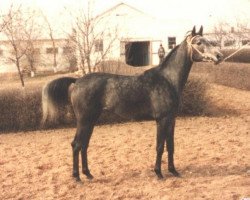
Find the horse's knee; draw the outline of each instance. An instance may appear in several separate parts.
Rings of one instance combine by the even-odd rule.
[[[75,138],[71,143],[71,147],[74,148],[76,144]]]
[[[164,150],[164,146],[162,145],[160,145],[156,147],[156,150],[158,154],[163,154]]]
[[[174,153],[174,145],[171,143],[170,142],[167,146],[167,151],[170,153]]]
[[[80,151],[81,149],[81,143],[80,145],[77,141],[73,140],[71,144],[73,151]]]
[[[73,148],[75,144],[75,143],[74,139],[71,143],[71,147]]]

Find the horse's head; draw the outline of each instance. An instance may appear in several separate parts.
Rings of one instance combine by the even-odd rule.
[[[192,61],[197,62],[209,62],[213,61],[216,65],[217,64],[223,60],[223,55],[219,50],[219,48],[215,47],[212,45],[210,43],[203,35],[203,28],[202,25],[200,29],[197,33],[196,30],[196,28],[194,27],[191,33],[187,38],[186,40],[188,44],[190,52],[190,57]]]

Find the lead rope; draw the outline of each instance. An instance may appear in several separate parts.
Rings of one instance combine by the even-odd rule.
[[[246,46],[250,44],[250,42],[247,43],[239,48],[234,52],[228,56],[224,59],[223,60],[222,62],[224,62],[228,59],[230,58],[241,50]]]

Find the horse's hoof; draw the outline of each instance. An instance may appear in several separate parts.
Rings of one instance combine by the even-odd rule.
[[[94,177],[90,174],[85,176],[88,178],[86,179],[92,180]]]
[[[164,178],[161,172],[162,171],[160,171],[156,169],[154,170],[158,178],[158,179],[162,180]]]
[[[74,171],[72,175],[73,177],[76,181],[77,182],[81,182],[81,180],[79,174],[80,173],[74,173]]]
[[[86,175],[87,179],[92,180],[94,178],[92,174],[88,171],[83,171],[83,174]]]
[[[173,174],[173,176],[177,177],[181,177],[179,173],[174,169],[169,169],[169,172]]]
[[[75,177],[75,181],[78,183],[82,183],[81,179],[79,178],[81,177]]]
[[[160,180],[163,180],[164,178],[162,174],[157,174],[157,178]]]
[[[79,176],[73,176],[74,180],[78,183],[82,183],[82,182]]]

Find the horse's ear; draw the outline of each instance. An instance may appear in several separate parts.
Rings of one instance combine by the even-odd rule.
[[[201,35],[202,37],[203,33],[203,26],[201,26],[199,31],[198,34],[199,35]]]
[[[196,27],[194,25],[192,32],[192,36],[195,36],[196,34]]]

